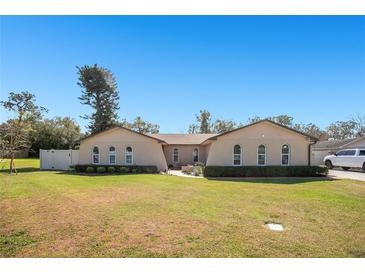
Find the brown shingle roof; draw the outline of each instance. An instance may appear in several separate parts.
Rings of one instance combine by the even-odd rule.
[[[336,140],[332,140],[318,141],[314,146],[313,144],[313,149],[339,149],[343,146],[355,140],[355,138],[353,139]]]
[[[164,141],[169,144],[176,145],[196,145],[200,144],[205,141],[209,138],[216,136],[218,134],[151,134],[149,135],[153,137]]]

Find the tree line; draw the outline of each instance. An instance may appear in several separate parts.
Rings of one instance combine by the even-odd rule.
[[[95,65],[77,67],[78,83],[81,89],[81,94],[78,98],[81,104],[90,106],[92,110],[91,114],[80,116],[88,121],[87,132],[83,134],[79,125],[70,117],[44,118],[44,114],[49,110],[41,106],[37,105],[35,95],[27,91],[17,92],[10,92],[7,100],[0,102],[0,106],[14,114],[14,118],[0,124],[0,156],[10,158],[10,173],[14,168],[14,160],[16,152],[20,150],[29,150],[37,156],[39,149],[66,149],[77,148],[82,137],[100,132],[116,126],[122,126],[143,133],[159,133],[159,125],[144,120],[139,116],[130,121],[119,119],[118,113],[119,107],[119,95],[117,83],[114,74],[106,68]],[[319,138],[319,140],[352,138],[365,135],[365,117],[358,115],[346,121],[337,121],[322,129],[313,123],[294,123],[293,117],[286,115],[282,115],[267,117],[249,117],[245,123],[237,123],[233,120],[225,119],[213,119],[211,113],[207,110],[201,110],[195,117],[195,122],[189,126],[188,133],[222,133],[260,120],[264,118]]]
[[[219,119],[213,120],[211,113],[207,110],[200,110],[199,114],[195,114],[195,123],[191,124],[188,129],[188,133],[222,133],[265,119],[273,121],[277,123],[294,129],[312,136],[316,137],[321,140],[335,139],[336,140],[365,136],[365,116],[357,115],[346,121],[337,121],[330,124],[324,129],[322,129],[314,123],[294,123],[294,117],[285,114],[281,115],[265,117],[254,116],[247,119],[246,123],[237,123],[233,120],[227,119]]]

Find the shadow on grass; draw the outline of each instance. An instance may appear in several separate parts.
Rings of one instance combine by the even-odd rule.
[[[248,178],[238,177],[237,178],[231,177],[219,177],[221,178],[214,177],[206,178],[210,181],[226,181],[239,183],[242,182],[250,183],[271,184],[298,184],[315,182],[324,181],[333,181],[337,179],[335,179],[324,176],[322,177],[270,177],[254,178],[246,177]]]
[[[23,168],[18,168],[15,170],[19,173],[25,173],[40,171],[40,169],[39,168],[29,167],[25,167]],[[0,172],[4,174],[9,173],[9,169],[1,169]]]
[[[70,171],[58,171],[57,174],[68,175],[81,176],[94,177],[113,176],[117,176],[134,175],[160,175],[157,173],[115,173],[92,173],[80,172]]]
[[[237,183],[244,182],[249,183],[272,184],[297,184],[314,182],[323,181],[331,181],[338,180],[333,178],[323,176],[321,177],[259,177],[210,177],[206,177],[207,181],[228,182],[233,182]],[[78,176],[95,177],[112,176],[137,175],[160,175],[157,173],[102,173],[88,173],[71,171],[51,170],[44,170],[47,171],[53,171],[57,174]],[[40,168],[28,167],[22,168],[17,168],[18,173],[28,173],[33,172],[40,171]],[[1,169],[0,174],[9,174],[9,169]]]
[[[338,180],[324,176],[319,177],[259,177],[261,178],[255,177],[256,178],[250,177],[245,178],[241,177],[207,177],[206,179],[210,181],[225,182],[233,182],[238,183],[243,182],[250,183],[273,184],[297,184],[314,182],[321,181],[331,181]],[[56,174],[92,177],[115,176],[134,175],[161,175],[157,173],[150,174],[152,173],[93,173],[89,173],[69,171],[60,171]],[[180,177],[178,176],[172,176],[175,177]],[[180,176],[184,179],[185,177]]]

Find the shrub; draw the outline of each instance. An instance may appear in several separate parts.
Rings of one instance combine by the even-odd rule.
[[[108,173],[114,173],[115,171],[115,167],[111,166],[107,168]]]
[[[204,169],[204,165],[197,165],[193,166],[189,165],[187,166],[183,166],[182,168],[182,172],[189,175],[198,176],[202,176],[203,174]]]
[[[168,169],[172,169],[174,166],[171,164],[169,164],[168,167]]]
[[[120,167],[119,167],[118,171],[121,173],[126,174],[124,173],[129,173],[129,168],[127,167],[122,167],[124,166]]]
[[[190,174],[189,175],[193,174],[194,170],[194,166],[189,165],[187,166],[183,166],[182,168],[182,172],[186,174]]]
[[[157,172],[157,168],[155,169],[152,167],[146,167],[145,172],[148,173],[156,173]]]
[[[96,168],[97,173],[105,173],[106,172],[106,168],[102,166],[100,166]]]
[[[138,166],[136,165],[132,166],[112,165],[114,166],[106,165],[92,165],[94,166],[86,165],[75,165],[75,170],[78,172],[88,172],[86,168],[90,167],[90,173],[96,172],[100,173],[103,173],[107,171],[112,173],[117,171],[121,173],[132,173],[130,172],[137,173],[155,173],[159,172],[157,166]],[[104,169],[100,169],[100,172],[98,170],[100,167]]]
[[[204,172],[204,166],[200,166],[201,165],[197,166],[194,166],[193,173],[194,176],[202,176]]]
[[[204,170],[204,176],[207,177],[314,177],[323,176],[327,175],[328,171],[327,167],[317,166],[238,166],[207,166]]]
[[[95,172],[94,167],[90,166],[86,167],[85,171],[88,173],[94,173]],[[75,167],[76,171],[79,171],[76,169]]]

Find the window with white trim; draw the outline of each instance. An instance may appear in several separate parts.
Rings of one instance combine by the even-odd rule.
[[[257,160],[257,164],[260,166],[266,165],[266,149],[265,145],[259,145],[258,148]]]
[[[178,163],[179,159],[179,151],[176,147],[173,151],[173,161],[174,163]]]
[[[96,146],[93,147],[92,156],[92,163],[95,164],[99,164],[99,157],[100,159],[99,152],[99,148]]]
[[[285,144],[282,146],[281,153],[281,165],[289,165],[290,161],[290,149],[289,145]]]
[[[114,146],[111,146],[109,149],[109,164],[116,164],[116,150]]]
[[[125,151],[125,163],[126,165],[130,165],[133,164],[133,151],[131,147],[129,146],[128,146]]]
[[[199,161],[199,151],[196,147],[193,151],[193,162],[195,162],[195,163]]]
[[[240,166],[242,161],[242,155],[241,146],[239,145],[235,145],[233,148],[233,165],[236,166]]]

